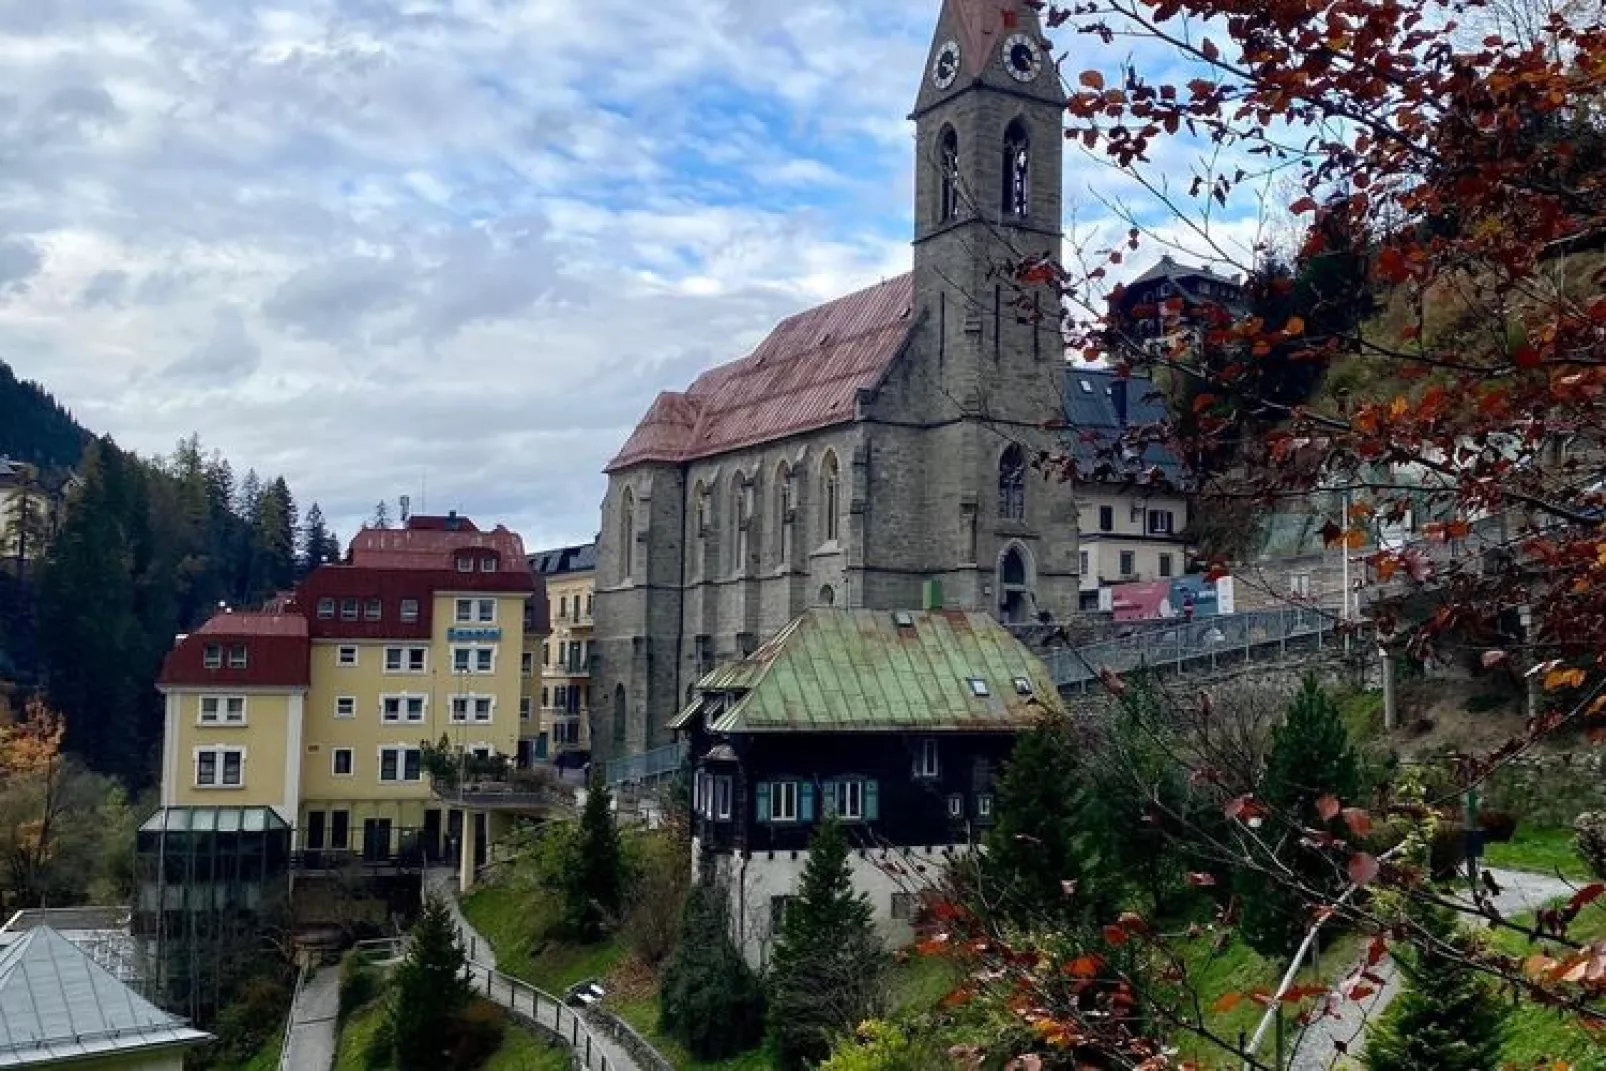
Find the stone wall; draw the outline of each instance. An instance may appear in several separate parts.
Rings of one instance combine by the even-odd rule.
[[[1547,827],[1570,827],[1579,813],[1606,809],[1606,753],[1581,748],[1573,752],[1523,755],[1510,760],[1485,783],[1483,804],[1486,808],[1510,811],[1523,825]]]
[[[592,1027],[626,1052],[642,1071],[675,1071],[674,1065],[660,1053],[626,1022],[603,1008],[593,1006],[587,1008],[581,1013],[584,1020]]]

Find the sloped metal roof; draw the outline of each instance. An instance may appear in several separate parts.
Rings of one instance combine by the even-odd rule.
[[[1082,479],[1099,482],[1118,482],[1129,479],[1141,480],[1157,467],[1168,482],[1182,487],[1188,476],[1178,456],[1161,443],[1143,443],[1141,452],[1122,452],[1123,437],[1128,428],[1159,425],[1170,416],[1152,381],[1139,375],[1124,378],[1107,369],[1068,367],[1063,394],[1070,452]],[[1116,404],[1115,392],[1125,387],[1126,413],[1124,421]]]
[[[245,807],[227,806],[168,806],[157,810],[140,825],[140,832],[231,832],[262,832],[290,829],[289,825],[273,808],[264,806]]]
[[[0,1067],[30,1067],[153,1048],[199,1044],[210,1037],[156,1007],[113,976],[48,925],[32,929],[0,953]]]
[[[612,472],[646,461],[683,462],[854,420],[858,391],[878,385],[889,363],[905,345],[912,323],[912,275],[906,274],[783,319],[751,355],[703,373],[685,393],[661,393],[606,471]]]
[[[683,730],[705,716],[712,732],[994,731],[1026,726],[1047,710],[1061,710],[1061,701],[1046,667],[989,614],[971,611],[903,612],[882,610],[819,608],[808,610],[751,655],[718,668],[697,683],[700,701],[688,706],[670,724]],[[970,681],[983,681],[987,695],[976,695]],[[1029,683],[1025,694],[1016,686],[1017,677]]]

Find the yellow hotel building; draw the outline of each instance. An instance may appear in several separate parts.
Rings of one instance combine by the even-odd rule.
[[[521,740],[539,731],[530,719],[529,684],[521,671],[546,632],[546,600],[517,535],[502,527],[482,532],[467,517],[412,517],[404,528],[363,530],[354,540],[345,562],[315,569],[289,598],[257,613],[219,613],[170,651],[158,684],[166,700],[162,780],[163,807],[270,807],[291,825],[300,870],[326,869],[341,858],[371,865],[458,865],[466,887],[509,811],[461,804],[462,797],[434,792],[421,755],[424,744],[442,740],[469,756],[526,756]]]
[[[596,543],[591,543],[537,552],[530,557],[531,570],[544,581],[550,633],[541,645],[538,685],[541,735],[537,752],[540,757],[550,757],[557,767],[582,768],[590,759],[591,651],[596,555]]]

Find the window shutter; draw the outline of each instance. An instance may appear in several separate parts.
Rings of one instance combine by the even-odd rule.
[[[771,783],[764,782],[756,785],[757,817],[758,822],[771,822]]]
[[[863,798],[864,820],[870,822],[877,821],[879,816],[878,805],[878,783],[874,780],[865,780],[863,784]]]
[[[809,781],[805,781],[800,784],[799,795],[799,818],[801,822],[808,823],[814,821],[815,800],[815,785]]]

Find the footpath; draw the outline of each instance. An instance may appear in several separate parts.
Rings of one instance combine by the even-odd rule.
[[[1386,958],[1371,971],[1385,982],[1373,994],[1359,1001],[1329,997],[1331,1012],[1312,1022],[1297,1036],[1289,1067],[1290,1071],[1324,1071],[1345,1066],[1347,1061],[1358,1067],[1368,1030],[1380,1017],[1403,986],[1398,968],[1392,959]],[[1491,902],[1504,918],[1535,910],[1555,900],[1572,894],[1574,886],[1556,877],[1533,872],[1490,869],[1490,874],[1502,890]]]
[[[489,942],[473,927],[462,913],[457,894],[456,872],[449,869],[434,869],[426,872],[424,882],[425,893],[439,896],[449,907],[463,945],[469,951],[471,976],[474,986],[489,999],[519,1017],[533,1022],[564,1040],[573,1050],[581,1066],[596,1071],[646,1071],[641,1064],[604,1032],[594,1028],[573,1009],[562,1005],[556,995],[546,994],[497,971],[495,953]]]
[[[290,1071],[328,1071],[332,1068],[336,1052],[339,967],[317,967],[306,978],[296,995],[291,1011],[286,1043],[279,1066]]]

